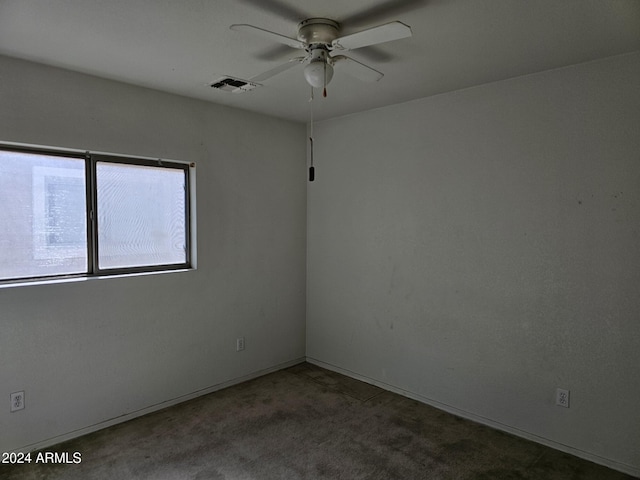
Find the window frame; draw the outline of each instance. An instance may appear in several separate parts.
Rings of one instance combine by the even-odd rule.
[[[37,281],[57,281],[66,279],[89,278],[135,274],[154,273],[194,269],[193,259],[194,249],[193,241],[192,204],[195,195],[192,183],[192,171],[196,163],[98,152],[71,150],[29,146],[14,144],[0,143],[0,151],[4,151],[84,160],[86,238],[87,271],[82,273],[60,274],[9,278],[0,280],[0,286]],[[185,262],[181,263],[137,266],[114,268],[100,268],[99,263],[98,225],[97,170],[98,162],[126,165],[131,165],[182,170],[184,175],[185,237]]]

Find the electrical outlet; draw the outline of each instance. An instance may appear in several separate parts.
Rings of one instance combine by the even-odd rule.
[[[241,351],[245,349],[245,338],[243,337],[239,337],[236,341],[236,351]]]
[[[565,389],[557,388],[556,391],[556,405],[562,407],[569,408],[570,392],[570,391]]]
[[[24,409],[25,407],[25,395],[24,391],[15,392],[10,394],[10,411],[13,412]]]

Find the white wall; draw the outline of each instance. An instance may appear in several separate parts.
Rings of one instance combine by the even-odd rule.
[[[304,126],[233,109],[7,58],[0,56],[0,140],[155,157],[197,162],[198,269],[191,272],[0,289],[0,400],[0,451],[50,443],[108,420],[304,358],[305,346],[306,136]],[[9,393],[20,390],[26,391],[26,410],[9,414]],[[246,336],[246,351],[235,352],[235,338]]]
[[[309,186],[308,201],[307,358],[407,392],[412,396],[639,475],[640,467],[640,179],[640,53],[509,80],[326,121],[315,125],[316,182]],[[554,406],[556,386],[571,389],[571,409]]]

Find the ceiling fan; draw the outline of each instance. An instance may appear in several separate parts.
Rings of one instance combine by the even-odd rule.
[[[304,55],[292,58],[287,62],[249,79],[253,82],[261,82],[300,64],[305,64],[304,75],[308,83],[314,88],[323,88],[323,95],[326,96],[326,87],[333,77],[334,65],[360,80],[372,82],[380,80],[384,75],[377,70],[347,56],[337,53],[380,44],[412,36],[411,28],[400,21],[395,21],[387,23],[344,36],[340,36],[340,23],[328,18],[308,18],[298,24],[297,38],[293,38],[248,24],[235,24],[230,26],[232,30],[249,33],[305,52]]]
[[[234,85],[234,79],[230,79],[232,86],[238,90],[255,87],[254,82],[261,82],[298,65],[305,64],[304,76],[312,88],[311,100],[313,97],[313,88],[323,88],[323,96],[326,96],[326,88],[333,76],[333,67],[337,66],[349,74],[363,81],[375,82],[383,78],[383,73],[354,59],[342,54],[341,52],[363,48],[362,53],[371,52],[379,44],[410,37],[412,33],[409,26],[399,21],[393,21],[345,35],[341,35],[341,25],[351,25],[355,27],[380,21],[394,13],[406,12],[424,5],[428,0],[385,0],[343,19],[342,24],[333,19],[322,17],[310,17],[282,0],[242,0],[261,9],[269,10],[281,17],[298,20],[307,18],[298,23],[296,39],[255,26],[246,24],[232,24],[230,29],[256,35],[284,46],[305,51],[304,55],[292,58],[287,62],[251,78],[249,82],[242,81]],[[310,133],[310,156],[309,181],[314,182],[315,172],[313,162],[313,111],[311,108]]]

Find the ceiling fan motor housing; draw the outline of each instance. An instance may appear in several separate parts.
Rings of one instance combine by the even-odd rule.
[[[312,18],[303,21],[298,26],[298,39],[308,45],[319,44],[329,44],[338,37],[339,28],[339,24],[333,20],[322,18]]]

